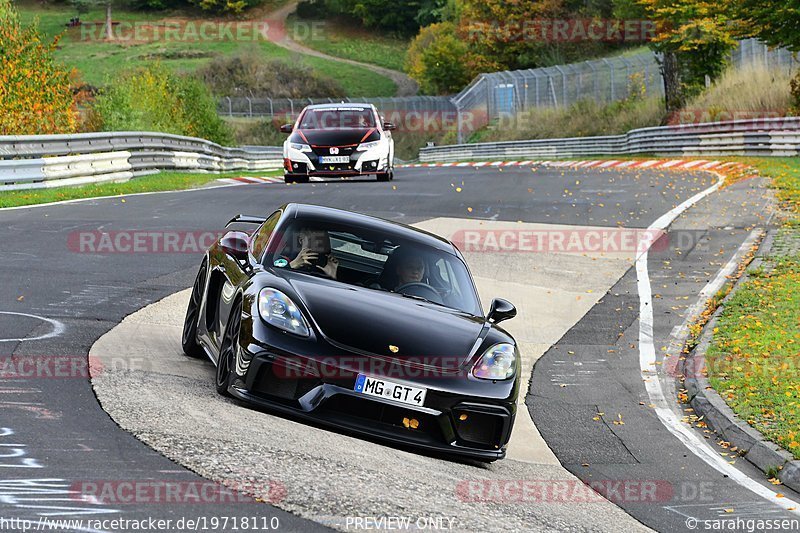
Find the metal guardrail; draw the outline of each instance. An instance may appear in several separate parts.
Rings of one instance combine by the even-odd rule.
[[[474,160],[536,158],[558,157],[562,158],[607,155],[631,155],[640,154],[698,156],[797,156],[800,152],[800,116],[764,119],[731,121],[688,125],[644,128],[631,131],[623,135],[463,144],[421,148],[419,158],[420,162],[448,162]]]
[[[276,169],[282,167],[282,147],[250,147],[246,149],[225,147],[203,139],[150,132],[112,132],[65,135],[20,136],[0,136],[0,191],[51,187],[111,181],[124,181],[134,176],[162,170],[215,171],[256,171]]]

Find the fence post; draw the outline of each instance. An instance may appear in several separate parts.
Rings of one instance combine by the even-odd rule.
[[[229,113],[229,117],[232,117],[232,102],[230,97],[228,96],[226,96],[226,98],[228,102]]]
[[[248,102],[248,117],[251,118],[252,118],[253,114],[252,107],[252,99],[249,97],[245,97]]]
[[[557,64],[555,67],[557,71],[561,74],[562,82],[562,106],[567,107],[567,80],[565,71],[559,66]]]
[[[612,102],[616,100],[615,95],[615,87],[614,70],[612,66],[607,59],[603,58],[600,60],[605,63],[609,71],[610,85],[610,101]]]

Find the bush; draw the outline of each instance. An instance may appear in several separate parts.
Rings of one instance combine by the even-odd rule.
[[[189,0],[189,3],[205,11],[216,13],[226,13],[239,14],[251,7],[255,7],[261,3],[261,0]],[[154,5],[160,4],[160,2],[156,2]]]
[[[100,128],[105,131],[152,131],[200,137],[222,144],[231,144],[232,135],[216,112],[216,103],[206,87],[199,80],[174,75],[161,66],[157,64],[124,72],[111,82],[97,97],[94,108]]]
[[[791,102],[789,112],[793,115],[800,115],[800,71],[795,75],[790,82],[790,86]]]
[[[198,75],[214,94],[221,96],[245,96],[283,98],[309,98],[320,97],[341,98],[347,95],[344,90],[335,80],[321,76],[308,68],[290,65],[278,60],[265,61],[254,50],[235,56],[224,56],[211,61],[208,65],[199,71]]]
[[[273,146],[281,146],[288,136],[280,132],[279,129],[280,125],[287,123],[292,122],[291,117],[270,119],[242,118],[226,118],[225,121],[233,132],[236,145]]]
[[[423,28],[412,43],[406,57],[406,72],[419,83],[422,92],[428,94],[451,94],[459,91],[473,78],[468,65],[468,47],[456,34],[455,26],[447,21]]]
[[[69,133],[76,131],[77,119],[70,83],[69,73],[56,63],[53,56],[57,42],[45,44],[36,24],[22,29],[17,11],[8,0],[0,0],[0,134],[7,135]]]

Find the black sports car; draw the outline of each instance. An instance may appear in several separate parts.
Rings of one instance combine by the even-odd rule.
[[[183,352],[192,357],[208,356],[216,365],[216,390],[250,403],[391,441],[491,461],[504,457],[515,415],[520,376],[520,362],[516,342],[496,324],[517,314],[513,305],[502,299],[493,300],[488,315],[484,315],[471,275],[459,250],[449,241],[416,228],[368,216],[319,206],[287,204],[265,219],[239,215],[228,224],[230,230],[207,252],[194,283],[183,330]],[[258,226],[252,233],[230,229],[231,225]]]
[[[290,134],[283,147],[285,181],[289,183],[296,182],[308,182],[311,177],[354,177],[375,175],[378,181],[387,181],[393,179],[394,157],[394,143],[391,132],[395,127],[392,123],[383,121],[374,105],[363,103],[312,104],[303,109],[294,125],[286,124],[280,127],[281,132]]]

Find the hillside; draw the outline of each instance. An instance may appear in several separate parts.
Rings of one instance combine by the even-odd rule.
[[[66,66],[76,68],[82,81],[97,86],[103,85],[109,76],[123,69],[158,61],[175,72],[192,72],[205,65],[214,57],[231,55],[254,50],[265,60],[278,60],[291,65],[308,67],[320,75],[335,80],[349,96],[360,97],[391,96],[396,92],[396,84],[391,80],[363,67],[322,58],[303,55],[289,51],[258,35],[256,24],[237,20],[176,12],[144,12],[115,9],[113,15],[117,33],[121,38],[113,42],[102,39],[99,25],[67,28],[66,24],[77,14],[69,5],[46,5],[30,2],[17,3],[24,24],[38,18],[42,32],[51,37],[61,34],[57,56]],[[87,22],[100,22],[104,20],[104,12],[96,8],[81,16],[81,20]],[[272,28],[266,31],[268,39],[280,38],[283,34],[281,28]],[[212,39],[204,39],[200,37],[204,25]],[[182,28],[168,35],[169,26]],[[136,39],[159,34],[159,39]],[[261,14],[257,20],[271,20]],[[216,34],[223,34],[223,39],[217,38]],[[235,38],[229,39],[226,30]]]

